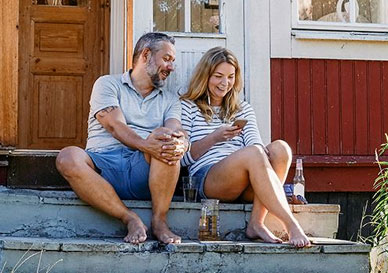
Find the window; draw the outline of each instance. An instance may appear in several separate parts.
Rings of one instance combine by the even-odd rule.
[[[219,0],[153,0],[153,17],[154,25],[153,27],[154,31],[179,32],[210,33],[221,33],[220,28],[220,15]]]
[[[318,28],[343,29],[360,30],[365,29],[370,30],[374,28],[379,31],[379,30],[388,31],[388,0],[298,0],[297,5],[294,9],[294,14],[297,14],[297,21],[294,20],[294,28]]]

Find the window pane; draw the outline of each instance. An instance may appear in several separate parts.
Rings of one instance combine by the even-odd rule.
[[[153,13],[154,31],[163,31],[180,32],[184,32],[184,0],[153,0]]]
[[[386,24],[388,17],[388,0],[354,0],[354,6],[351,0],[298,0],[298,6],[299,20],[310,21],[340,22],[352,22],[352,16],[355,20],[355,23],[371,23]]]
[[[31,2],[35,5],[41,5],[60,6],[82,6],[82,7],[86,6],[87,2],[87,0],[34,0]]]
[[[202,33],[219,33],[219,0],[191,0],[191,32]]]

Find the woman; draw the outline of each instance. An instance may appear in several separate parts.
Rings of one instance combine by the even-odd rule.
[[[247,237],[253,239],[260,238],[267,242],[278,243],[283,242],[269,231],[263,223],[268,210],[282,221],[288,233],[290,243],[298,247],[303,247],[311,244],[298,223],[290,211],[282,186],[286,178],[291,162],[292,155],[289,146],[283,141],[278,140],[265,147],[261,139],[256,123],[255,115],[250,105],[246,102],[240,102],[239,95],[242,88],[242,83],[239,64],[235,56],[229,50],[219,47],[211,49],[204,54],[197,66],[192,77],[187,93],[182,96],[182,124],[192,144],[190,150],[182,160],[182,164],[189,167],[189,174],[200,178],[199,193],[201,198],[214,198],[226,202],[240,198],[245,201],[254,202],[251,217],[246,232]],[[248,120],[247,125],[242,129],[237,126],[232,126],[232,121],[242,119]]]

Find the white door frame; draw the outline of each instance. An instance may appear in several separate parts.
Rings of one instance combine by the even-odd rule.
[[[227,40],[226,47],[233,51],[243,65],[242,71],[244,76],[244,92],[245,98],[252,106],[256,114],[259,128],[264,143],[270,143],[271,139],[271,110],[270,67],[271,46],[270,37],[270,0],[225,0],[226,4],[230,6],[226,10],[225,19],[226,38],[232,36],[235,38]],[[111,41],[110,62],[111,74],[121,73],[125,70],[126,40],[125,42],[126,10],[125,5],[126,1],[118,0],[111,0]],[[134,42],[143,34],[153,29],[153,23],[152,12],[145,13],[144,10],[153,10],[152,0],[141,0],[143,3],[139,6],[140,0],[133,0],[134,14],[142,14],[142,20],[134,20],[133,25]],[[238,29],[233,27],[228,19],[231,16],[243,19],[243,29]],[[243,9],[241,14],[235,14],[236,9],[232,6],[238,5],[238,1],[243,1]],[[240,50],[242,42],[245,50]]]

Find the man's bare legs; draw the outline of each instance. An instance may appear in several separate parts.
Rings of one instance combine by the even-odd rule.
[[[85,151],[77,147],[67,147],[62,150],[58,156],[56,162],[57,168],[62,175],[63,175],[79,198],[94,207],[122,221],[127,227],[128,233],[124,240],[131,243],[137,244],[145,241],[147,237],[146,233],[147,228],[136,214],[127,208],[123,202],[122,202],[112,186],[94,170],[94,166],[92,161]]]
[[[253,206],[251,215],[246,232],[247,237],[251,239],[255,239],[262,238],[265,242],[276,243],[280,243],[283,241],[277,237],[264,225],[264,221],[268,211],[262,204],[256,196],[253,191],[253,190],[250,184],[249,186],[242,195],[242,199],[246,201],[253,202]],[[270,156],[269,157],[270,164],[277,175],[282,185],[283,185],[287,176],[289,168],[291,164],[292,157],[292,153],[290,148],[286,142],[279,140],[277,140],[268,145],[267,148],[269,151]]]
[[[206,195],[210,198],[217,198],[225,201],[234,200],[247,188],[250,183],[254,192],[261,204],[282,221],[288,233],[290,239],[290,243],[296,246],[301,247],[309,245],[308,239],[295,218],[291,212],[285,196],[282,184],[270,163],[262,147],[249,146],[234,153],[213,166],[206,179],[205,188]]]
[[[150,160],[149,186],[151,194],[153,215],[152,216],[152,231],[159,241],[166,243],[181,243],[181,238],[175,234],[171,232],[167,224],[167,215],[169,208],[175,189],[178,180],[180,169],[179,161],[174,165],[169,165],[149,156],[146,156],[146,161]]]

